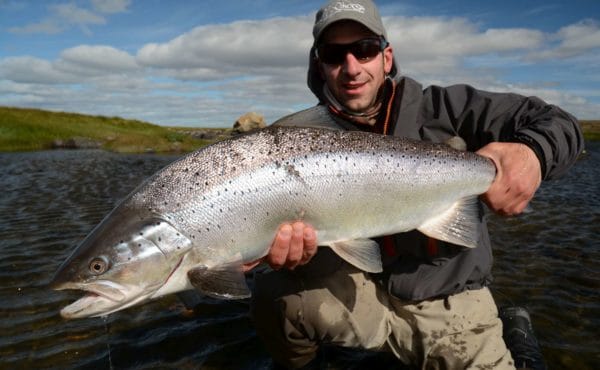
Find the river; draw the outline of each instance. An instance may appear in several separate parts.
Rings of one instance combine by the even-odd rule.
[[[81,296],[80,292],[50,291],[47,285],[57,268],[87,233],[125,196],[144,179],[178,157],[153,155],[128,155],[83,150],[0,154],[0,368],[12,369],[41,368],[67,369],[71,368],[126,369],[164,368],[185,369],[268,369],[271,362],[255,333],[248,316],[247,301],[220,301],[206,299],[193,314],[185,310],[174,296],[168,296],[144,305],[122,311],[107,317],[67,321],[58,316],[59,309]],[[595,369],[600,365],[600,197],[600,142],[587,144],[587,152],[564,178],[544,183],[531,204],[532,212],[508,219],[490,215],[490,228],[495,257],[493,293],[499,305],[515,304],[527,307],[532,315],[534,327],[550,369]]]

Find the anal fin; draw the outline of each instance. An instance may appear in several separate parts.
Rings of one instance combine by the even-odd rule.
[[[374,240],[368,239],[357,239],[353,240],[341,241],[330,244],[329,247],[344,260],[358,268],[364,271],[374,273],[382,272],[383,271],[381,259],[380,247]]]
[[[473,248],[477,246],[480,234],[479,204],[477,197],[468,197],[462,199],[457,202],[445,212],[427,221],[417,229],[424,234],[435,239],[470,248]]]

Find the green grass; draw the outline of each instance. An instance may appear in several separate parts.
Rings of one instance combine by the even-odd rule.
[[[596,141],[600,140],[600,120],[585,120],[580,122],[584,134],[584,138],[589,141]]]
[[[182,127],[174,128],[164,127],[136,120],[129,120],[118,117],[95,116],[72,113],[56,112],[34,109],[7,107],[0,106],[0,151],[26,151],[51,149],[56,140],[66,141],[75,138],[83,138],[100,144],[101,148],[112,151],[123,152],[186,152],[191,151],[227,136],[231,130],[187,128]],[[586,140],[600,140],[600,120],[580,121]],[[211,130],[216,138],[212,140],[202,140],[194,138],[190,133],[197,131],[210,132]]]
[[[46,111],[42,110],[7,107],[0,107],[0,151],[25,151],[51,149],[56,140],[66,141],[75,138],[83,138],[100,144],[103,149],[119,152],[188,152],[208,144],[209,141],[196,139],[174,128],[168,128],[136,120],[129,120],[117,117],[94,116],[72,113]]]

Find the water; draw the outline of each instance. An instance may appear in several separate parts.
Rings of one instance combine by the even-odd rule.
[[[199,369],[267,369],[271,362],[255,334],[248,316],[247,301],[229,302],[205,299],[194,314],[186,310],[173,295],[99,319],[63,320],[58,313],[59,309],[78,298],[82,293],[49,290],[46,286],[60,264],[80,241],[114,206],[123,197],[145,178],[177,157],[171,156],[143,155],[120,155],[99,151],[51,151],[45,152],[0,154],[0,348],[0,368],[51,368],[146,369],[150,368]],[[490,217],[490,226],[496,259],[494,293],[499,304],[517,304],[526,306],[532,314],[535,329],[551,369],[594,369],[600,364],[600,340],[597,333],[600,326],[600,274],[597,266],[600,261],[600,143],[590,143],[586,156],[561,180],[544,184],[532,204],[533,212],[514,218]]]

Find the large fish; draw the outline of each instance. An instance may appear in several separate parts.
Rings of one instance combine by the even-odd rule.
[[[479,231],[477,195],[486,191],[495,177],[495,168],[491,161],[473,153],[454,150],[448,146],[354,131],[340,131],[321,128],[290,128],[272,127],[258,132],[216,143],[179,159],[158,172],[132,192],[91,232],[59,269],[52,283],[54,289],[81,289],[89,294],[61,310],[62,317],[71,318],[105,315],[168,294],[194,288],[205,294],[222,298],[241,298],[249,296],[241,265],[265,256],[280,223],[302,220],[316,228],[319,245],[328,246],[348,262],[365,271],[378,272],[382,270],[378,244],[368,238],[416,229],[431,237],[467,247],[476,247]]]

